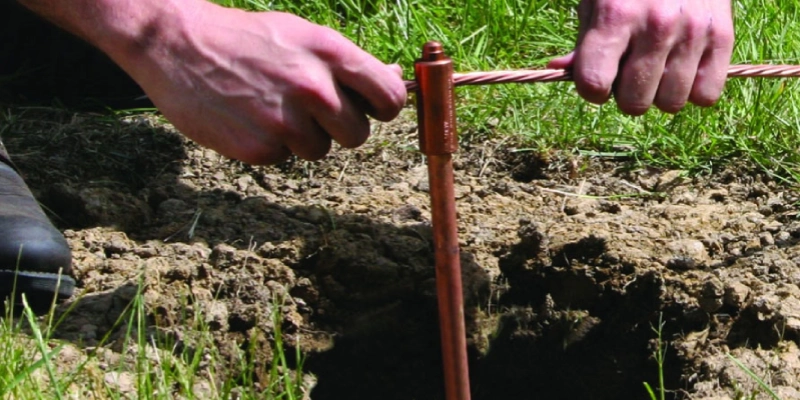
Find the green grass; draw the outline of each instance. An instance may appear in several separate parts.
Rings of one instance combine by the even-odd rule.
[[[484,135],[516,135],[524,140],[526,147],[540,151],[554,150],[588,155],[602,153],[613,157],[623,155],[643,164],[699,172],[710,172],[732,160],[743,160],[791,182],[800,181],[799,163],[800,121],[797,103],[798,81],[791,79],[732,79],[717,106],[707,109],[691,107],[674,116],[653,110],[643,117],[633,118],[621,114],[612,103],[598,107],[580,100],[570,83],[560,83],[459,88],[458,116],[461,135],[480,138]],[[576,31],[576,0],[547,1],[537,0],[456,1],[448,0],[314,0],[301,2],[284,0],[218,0],[221,4],[255,10],[280,10],[294,13],[318,23],[333,27],[387,63],[400,63],[404,68],[407,79],[412,79],[413,64],[424,41],[435,40],[442,42],[460,72],[497,69],[542,68],[546,61],[571,49]],[[798,15],[798,3],[788,0],[743,0],[735,2],[737,38],[733,63],[796,63],[800,57],[800,30],[794,28]]]
[[[183,338],[179,341],[167,335],[156,334],[150,321],[140,289],[115,325],[96,347],[84,348],[52,337],[60,321],[53,318],[52,312],[43,317],[36,317],[26,303],[21,315],[13,315],[10,304],[0,322],[0,398],[16,400],[81,398],[104,399],[126,399],[131,398],[154,399],[270,399],[295,400],[305,398],[307,388],[303,385],[302,354],[294,354],[299,364],[292,366],[287,358],[281,330],[280,306],[274,307],[273,322],[275,329],[272,340],[272,364],[260,367],[254,360],[258,359],[255,346],[248,346],[233,358],[239,361],[233,365],[225,365],[210,329],[205,322],[202,311],[186,317],[181,326]],[[118,357],[108,357],[106,352],[96,350],[110,345],[110,335],[116,331],[122,332]]]
[[[659,318],[658,325],[651,325],[652,331],[656,334],[655,343],[656,347],[653,351],[653,356],[656,362],[658,379],[658,385],[655,390],[648,382],[644,382],[643,384],[650,400],[666,400],[666,392],[664,374],[664,367],[666,354],[666,350],[668,343],[664,340],[662,335],[665,324],[663,320],[663,314],[659,314]]]
[[[782,400],[775,392],[769,384],[738,359],[728,352],[726,355],[735,365],[749,376],[756,383],[758,388],[768,395],[770,399],[777,400]],[[755,399],[758,393],[754,393],[748,396],[740,392],[737,398],[750,400]]]

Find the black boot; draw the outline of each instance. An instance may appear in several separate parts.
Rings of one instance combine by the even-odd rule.
[[[0,301],[7,299],[14,293],[15,309],[21,304],[21,295],[25,294],[26,299],[36,313],[46,311],[54,299],[61,300],[71,296],[74,290],[75,282],[71,276],[71,252],[63,235],[53,226],[12,164],[0,141]]]

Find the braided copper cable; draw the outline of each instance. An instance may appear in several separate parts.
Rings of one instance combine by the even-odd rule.
[[[544,69],[540,70],[513,70],[478,72],[458,73],[453,75],[454,86],[473,85],[482,85],[508,83],[523,83],[568,81],[572,79],[570,71],[556,69]],[[800,66],[794,65],[731,65],[728,70],[728,77],[771,77],[775,78],[800,77]],[[407,91],[416,91],[418,86],[416,81],[408,80],[404,81]]]

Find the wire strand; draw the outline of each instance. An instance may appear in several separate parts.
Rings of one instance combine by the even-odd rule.
[[[544,69],[540,70],[506,70],[481,72],[453,73],[454,86],[499,84],[510,83],[535,83],[565,81],[573,80],[571,74],[568,70],[554,69]],[[747,78],[760,77],[777,78],[800,77],[800,66],[794,65],[731,65],[728,70],[728,78]],[[419,88],[415,80],[405,80],[405,84],[407,91],[415,91]]]

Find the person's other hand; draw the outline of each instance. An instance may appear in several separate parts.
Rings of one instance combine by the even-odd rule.
[[[143,52],[139,57],[126,57],[117,61],[142,87],[161,112],[186,136],[229,157],[253,164],[269,164],[282,161],[292,153],[304,159],[317,160],[330,150],[331,138],[344,147],[352,148],[364,144],[370,132],[368,115],[385,122],[398,115],[406,100],[406,91],[399,66],[384,64],[332,29],[313,24],[299,17],[279,12],[254,13],[220,7],[200,0],[196,6],[172,26],[152,28],[159,33],[150,43],[141,44]]]
[[[553,60],[548,64],[549,68],[571,69],[578,93],[588,101],[599,104],[606,102],[613,93],[619,108],[627,114],[642,115],[654,104],[661,110],[672,113],[681,110],[688,101],[700,106],[710,106],[718,100],[725,83],[734,41],[731,0],[582,0],[578,10],[580,27],[576,48],[572,53]]]

